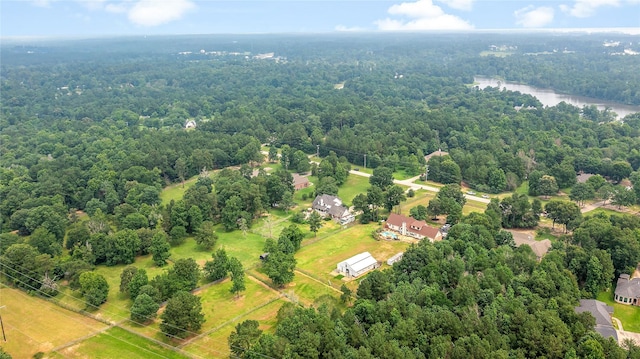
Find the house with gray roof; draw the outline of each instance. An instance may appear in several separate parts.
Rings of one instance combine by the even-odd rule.
[[[329,216],[340,223],[344,225],[353,222],[355,219],[355,215],[352,214],[347,207],[344,206],[342,201],[338,197],[326,194],[323,194],[316,197],[312,204],[312,208],[320,214],[325,217]]]
[[[614,300],[619,303],[624,304],[631,305],[640,306],[640,278],[632,278],[627,274],[621,274],[617,282],[616,288],[614,294]]]
[[[607,305],[603,302],[591,299],[582,299],[579,306],[575,308],[576,313],[588,312],[596,319],[596,323],[594,330],[600,334],[605,338],[612,337],[618,342],[617,332],[613,326],[611,316],[613,313],[613,307]]]

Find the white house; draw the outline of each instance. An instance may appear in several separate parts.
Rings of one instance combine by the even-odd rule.
[[[380,265],[376,259],[368,252],[363,252],[337,264],[337,271],[344,274],[345,276],[350,278],[357,277],[371,270],[379,267]]]
[[[312,208],[318,212],[321,215],[326,217],[329,216],[343,225],[350,223],[354,221],[355,217],[349,210],[349,209],[343,206],[343,202],[337,197],[332,195],[322,194],[323,195],[318,195],[312,204]]]
[[[437,228],[427,225],[425,221],[419,221],[412,218],[397,214],[391,212],[386,222],[386,227],[400,234],[421,240],[425,238],[432,242],[441,240],[443,236],[441,231]]]

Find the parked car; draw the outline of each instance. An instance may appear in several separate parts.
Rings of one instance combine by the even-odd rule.
[[[482,197],[483,198],[487,199],[491,197],[487,194],[483,194]]]
[[[474,195],[477,193],[473,191],[467,191],[466,193],[470,195]]]

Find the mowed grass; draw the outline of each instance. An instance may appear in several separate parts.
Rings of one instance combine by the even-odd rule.
[[[610,291],[603,291],[598,294],[597,299],[614,308],[613,317],[618,318],[621,322],[625,331],[640,333],[640,307],[636,306],[626,305],[618,303],[613,300],[613,289]]]
[[[157,358],[180,359],[188,358],[188,356],[182,355],[175,351],[161,346],[145,338],[127,331],[121,328],[114,327],[106,331],[90,338],[75,345],[60,351],[61,357],[68,358],[77,358],[108,359],[117,358],[138,359]]]
[[[428,206],[429,201],[435,197],[437,193],[424,190],[418,190],[413,198],[409,198],[404,202],[400,203],[400,210],[403,215],[409,216],[410,209],[419,205]],[[473,212],[483,212],[486,210],[487,204],[482,202],[475,201],[467,199],[467,200],[463,209],[463,214],[467,215]],[[446,215],[442,215],[439,217],[446,217]]]
[[[366,193],[367,189],[370,187],[369,178],[352,174],[350,174],[347,178],[346,182],[339,188],[338,195],[341,200],[346,204],[350,205],[352,201],[355,196],[361,193]]]
[[[227,279],[220,283],[215,284],[204,289],[195,292],[201,298],[202,310],[206,320],[203,324],[198,334],[205,333],[208,331],[213,331],[231,322],[237,322],[237,320],[250,312],[255,308],[263,306],[276,299],[281,295],[278,292],[255,281],[246,276],[245,279],[246,290],[237,298],[229,291],[232,285],[231,281]],[[180,342],[169,339],[160,331],[160,324],[161,320],[158,316],[155,321],[143,326],[130,323],[125,323],[126,326],[145,336],[173,345],[181,344]]]
[[[339,288],[344,281],[334,278],[336,274],[332,274],[338,263],[360,253],[367,251],[380,262],[384,262],[390,257],[399,252],[403,252],[410,244],[406,242],[394,241],[377,241],[371,236],[371,232],[380,227],[378,224],[368,224],[366,225],[357,225],[338,232],[303,247],[296,253],[297,267],[301,270],[324,283],[330,283],[335,288]]]
[[[207,335],[194,341],[183,347],[183,350],[201,357],[208,358],[225,358],[229,357],[230,353],[228,342],[228,337],[235,329],[236,325],[246,320],[257,320],[260,324],[259,329],[269,333],[273,333],[275,328],[277,312],[285,301],[280,298],[247,314],[235,321],[226,324]]]
[[[182,183],[173,184],[164,188],[160,194],[161,204],[167,206],[172,200],[177,201],[182,199],[186,190],[195,184],[197,180],[198,176],[196,176],[184,182],[184,187]]]
[[[2,343],[2,348],[16,358],[30,358],[38,352],[47,352],[66,343],[95,333],[107,327],[105,324],[77,313],[67,310],[40,298],[30,296],[16,289],[0,286],[0,306],[5,306],[0,309],[7,341]]]

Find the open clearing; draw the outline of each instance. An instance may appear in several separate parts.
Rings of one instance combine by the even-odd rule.
[[[68,342],[82,338],[107,328],[105,324],[77,313],[67,310],[45,300],[30,296],[21,291],[1,285],[0,290],[0,306],[6,306],[0,309],[5,330],[7,341],[2,343],[2,347],[15,358],[30,358],[38,352],[47,352]]]
[[[114,327],[108,330],[70,347],[64,349],[55,357],[64,358],[73,358],[110,359],[115,358],[138,359],[156,358],[179,359],[189,358],[174,351],[163,347],[147,339],[117,327]]]
[[[260,329],[271,334],[276,323],[276,316],[279,309],[286,302],[283,300],[276,300],[242,317],[235,321],[226,324],[214,331],[190,343],[182,349],[188,352],[202,357],[209,358],[213,357],[220,358],[225,358],[229,356],[230,352],[227,339],[234,329],[236,325],[246,320],[257,320],[260,324]]]
[[[339,288],[344,281],[334,278],[332,271],[336,270],[337,263],[365,251],[370,252],[374,258],[381,262],[385,262],[390,257],[399,252],[404,252],[410,243],[398,241],[376,241],[370,234],[381,225],[376,224],[362,225],[358,224],[327,237],[302,247],[296,254],[297,268],[324,283],[330,282],[334,288]]]
[[[236,322],[241,318],[254,309],[262,306],[279,298],[279,293],[273,290],[255,282],[246,276],[245,281],[246,289],[239,298],[235,298],[233,294],[229,291],[232,284],[228,279],[220,283],[208,287],[196,294],[201,298],[202,310],[206,320],[203,324],[199,334],[212,330],[224,325],[228,322]],[[154,322],[145,326],[141,326],[129,323],[125,323],[126,326],[145,336],[167,343],[175,344],[161,333],[159,325],[161,321],[158,317]]]

